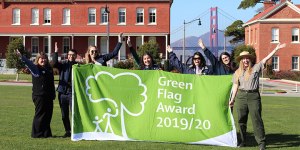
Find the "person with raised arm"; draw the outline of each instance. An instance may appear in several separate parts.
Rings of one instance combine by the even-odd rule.
[[[247,127],[248,113],[250,113],[251,118],[253,126],[254,134],[256,140],[258,144],[260,149],[263,150],[266,148],[266,142],[265,131],[263,122],[261,114],[262,110],[261,98],[259,91],[259,76],[267,60],[271,58],[279,49],[283,48],[287,45],[279,43],[273,51],[266,57],[256,64],[255,63],[255,56],[251,55],[248,51],[244,51],[240,53],[239,57],[236,58],[239,63],[239,68],[235,72],[233,76],[232,96],[229,102],[229,106],[232,107],[236,101],[236,105],[238,117],[238,125],[240,130],[241,140],[238,147],[244,147],[246,144],[246,133]]]

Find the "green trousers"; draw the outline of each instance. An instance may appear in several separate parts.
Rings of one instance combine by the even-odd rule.
[[[241,141],[244,145],[246,141],[246,133],[247,127],[248,113],[250,113],[251,119],[253,126],[253,127],[255,138],[257,142],[260,147],[265,147],[266,143],[265,142],[265,133],[263,121],[261,115],[262,107],[261,102],[261,98],[259,92],[247,92],[239,90],[236,97],[236,103],[238,118],[238,123],[240,130],[241,137]]]

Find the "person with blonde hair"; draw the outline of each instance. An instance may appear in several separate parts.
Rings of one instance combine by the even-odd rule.
[[[107,66],[107,61],[108,61],[118,55],[118,53],[122,45],[123,32],[118,35],[118,42],[116,46],[112,52],[107,54],[102,55],[96,46],[89,46],[85,55],[85,60],[87,64],[89,63],[96,64],[104,66]]]
[[[283,48],[287,45],[279,43],[273,51],[263,59],[259,63],[255,64],[255,56],[251,55],[248,51],[244,51],[240,53],[239,57],[236,58],[239,63],[239,68],[235,72],[233,78],[232,96],[230,100],[229,104],[232,108],[236,100],[236,105],[238,117],[238,124],[240,129],[241,141],[238,147],[244,147],[246,144],[246,133],[247,127],[248,113],[250,113],[251,118],[253,126],[254,134],[256,140],[261,150],[265,150],[266,146],[265,131],[263,121],[261,115],[262,107],[261,103],[261,99],[259,91],[259,76],[267,60],[271,58],[279,49]]]
[[[31,137],[34,138],[45,138],[53,136],[51,130],[50,125],[51,121],[53,112],[53,101],[55,98],[55,92],[54,79],[53,70],[49,63],[49,61],[47,55],[43,52],[38,53],[37,55],[34,63],[29,60],[25,57],[21,55],[19,51],[17,49],[16,54],[19,56],[29,69],[32,75],[32,96],[33,102],[35,106],[35,113],[32,126],[32,130]]]

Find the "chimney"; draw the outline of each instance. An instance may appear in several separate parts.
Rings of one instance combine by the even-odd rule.
[[[263,4],[264,4],[264,10],[265,10],[271,7],[276,4],[274,1],[270,0],[265,0]],[[286,0],[282,0],[280,1],[284,1]]]

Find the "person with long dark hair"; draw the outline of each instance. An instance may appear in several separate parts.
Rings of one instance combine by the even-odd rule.
[[[53,101],[55,98],[55,92],[54,79],[53,70],[49,63],[47,55],[43,52],[38,53],[37,55],[34,63],[29,60],[25,57],[21,55],[19,51],[17,49],[16,54],[19,56],[29,69],[32,75],[32,99],[35,106],[35,114],[33,120],[31,137],[34,138],[45,138],[53,136],[51,130],[50,125],[51,121],[53,112]]]
[[[141,70],[158,70],[160,69],[158,65],[155,62],[152,55],[150,53],[146,52],[143,54],[141,58],[140,59],[136,52],[134,48],[132,46],[129,35],[127,39],[127,44],[129,48],[131,53],[132,53],[132,55],[136,62],[139,66]]]
[[[207,75],[212,74],[212,73],[211,69],[207,66],[206,65],[206,61],[202,54],[200,52],[196,52],[193,54],[192,61],[192,65],[190,66],[187,65],[182,63],[177,57],[170,46],[169,47],[168,45],[167,50],[169,53],[169,57],[170,65],[171,65],[176,68],[179,72],[186,74],[192,74],[203,75]]]
[[[248,113],[250,113],[251,118],[255,137],[260,149],[263,150],[266,148],[266,142],[265,131],[263,122],[261,114],[262,110],[261,98],[259,91],[259,76],[267,60],[271,58],[279,49],[283,48],[287,45],[279,43],[273,51],[267,56],[259,62],[260,63],[255,64],[255,56],[251,55],[248,51],[244,51],[240,53],[240,56],[236,59],[239,63],[239,68],[235,72],[233,78],[232,96],[229,103],[230,107],[232,107],[236,100],[236,105],[238,117],[238,124],[240,129],[241,141],[239,145],[240,147],[244,147],[246,144],[246,133],[247,127]]]
[[[200,40],[199,38],[198,43],[199,45],[202,49],[204,53],[204,54],[211,63],[214,76],[215,75],[224,75],[233,74],[235,70],[234,64],[229,53],[225,52],[222,52],[220,55],[219,60],[214,56],[210,50],[206,48],[201,38]]]

